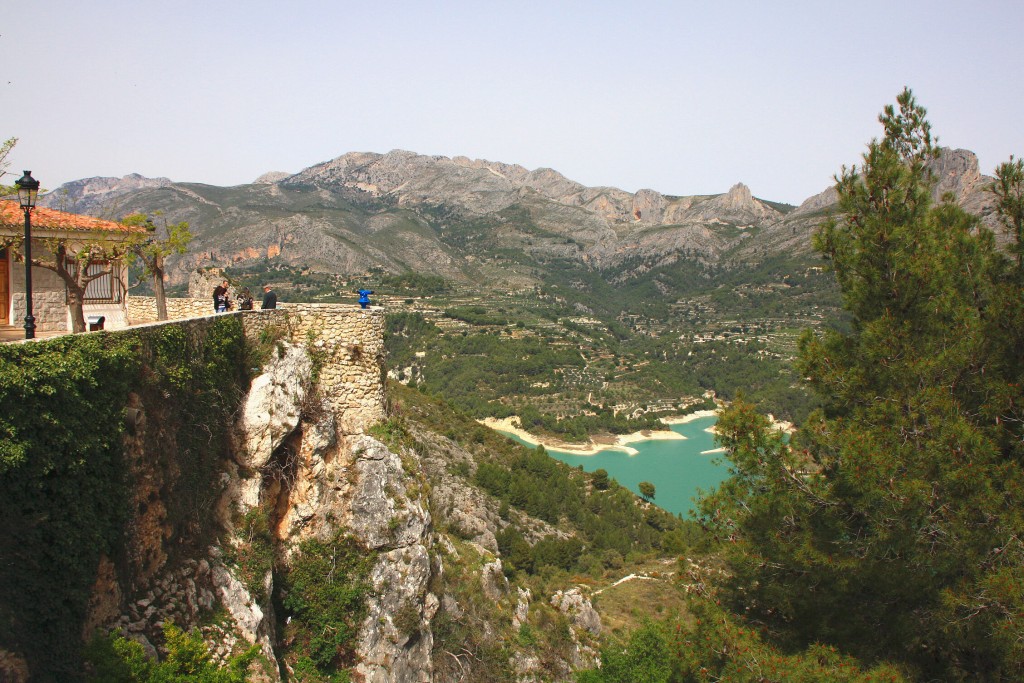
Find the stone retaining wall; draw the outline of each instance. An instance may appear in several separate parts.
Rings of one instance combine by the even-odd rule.
[[[177,298],[166,298],[169,321],[208,316],[214,313],[212,297],[207,299]],[[157,321],[155,297],[137,296],[130,295],[126,297],[127,313],[130,324],[134,325]]]
[[[226,315],[240,316],[248,339],[255,343],[265,339],[284,339],[296,344],[307,346],[321,365],[319,383],[320,391],[334,411],[340,431],[345,434],[358,434],[385,418],[384,369],[384,311],[374,306],[365,310],[353,305],[284,303],[274,310],[239,311],[220,314],[211,313],[212,300],[169,298],[167,302],[168,316],[173,320],[160,324],[181,324],[182,319],[200,319]],[[133,324],[156,321],[155,297],[128,297],[129,321]]]

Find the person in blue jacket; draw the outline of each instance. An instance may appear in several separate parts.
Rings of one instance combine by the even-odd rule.
[[[371,303],[369,297],[370,295],[374,294],[374,291],[365,289],[359,289],[357,293],[358,293],[359,297],[358,302],[362,309],[366,309]]]

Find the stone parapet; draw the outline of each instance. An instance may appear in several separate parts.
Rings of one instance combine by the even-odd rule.
[[[240,316],[247,338],[254,343],[274,339],[283,339],[306,347],[319,367],[319,391],[336,414],[339,431],[344,434],[358,434],[385,418],[384,361],[384,338],[385,316],[382,308],[372,307],[365,310],[353,305],[331,304],[282,303],[274,310],[239,311],[219,314],[212,313],[212,299],[168,298],[167,302],[168,316],[173,321],[231,315]],[[155,297],[128,297],[128,315],[132,325],[156,320]]]
[[[293,343],[305,345],[319,367],[319,385],[321,393],[334,410],[340,431],[349,434],[361,433],[385,417],[384,372],[384,312],[380,308],[363,310],[351,305],[329,304],[286,304],[277,310],[242,312],[246,334],[255,341],[268,329],[273,334],[280,334]]]
[[[169,320],[178,320],[208,316],[214,314],[212,297],[206,299],[186,298],[167,298],[166,301]],[[126,299],[127,312],[129,323],[133,325],[157,321],[155,297],[128,295]]]

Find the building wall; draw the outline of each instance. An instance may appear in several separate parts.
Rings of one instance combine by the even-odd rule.
[[[279,309],[212,313],[212,300],[169,298],[167,304],[169,317],[179,321],[186,318],[203,320],[222,315],[240,316],[247,336],[253,343],[265,339],[284,339],[306,347],[323,361],[319,384],[321,392],[334,411],[341,432],[347,434],[363,433],[367,428],[385,418],[384,365],[385,358],[384,343],[385,315],[381,308],[362,309],[354,305],[330,304],[279,304]],[[129,321],[132,325],[156,319],[155,298],[130,296],[128,300]]]
[[[33,313],[37,332],[61,332],[70,331],[72,326],[65,285],[62,279],[53,271],[45,268],[32,267]],[[24,263],[12,260],[9,265],[11,277],[11,325],[22,326],[26,314],[25,297],[25,272]],[[128,322],[123,304],[109,303],[88,303],[83,305],[84,316],[99,315],[105,316],[105,329],[115,329],[127,326]],[[33,258],[52,258],[51,254],[33,239]],[[122,279],[127,278],[127,268],[122,268]],[[122,288],[126,289],[128,283],[123,281]]]
[[[67,309],[64,283],[53,271],[38,267],[32,267],[33,296],[33,313],[37,332],[64,331],[69,330],[69,314]],[[10,264],[11,282],[11,325],[22,326],[26,314],[25,279],[24,263],[12,260]],[[41,247],[33,243],[33,252]]]

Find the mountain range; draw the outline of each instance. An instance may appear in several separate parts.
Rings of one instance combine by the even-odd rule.
[[[597,270],[613,281],[638,277],[651,270],[686,260],[728,269],[778,256],[810,255],[810,234],[836,207],[836,191],[831,187],[795,206],[758,198],[741,182],[722,194],[674,196],[646,188],[633,193],[612,187],[586,187],[549,168],[529,170],[519,165],[456,157],[428,156],[397,150],[386,154],[351,152],[295,173],[266,173],[250,184],[224,187],[131,175],[120,178],[88,178],[67,183],[39,199],[42,205],[116,220],[132,212],[157,213],[170,222],[188,220],[195,238],[185,256],[169,259],[170,284],[181,284],[196,267],[245,267],[268,261],[318,272],[348,275],[368,272],[433,274],[454,281],[504,288],[523,288],[540,283],[549,268]],[[936,198],[950,191],[958,202],[996,230],[988,186],[992,179],[980,173],[977,158],[971,151],[945,149],[932,164]]]

